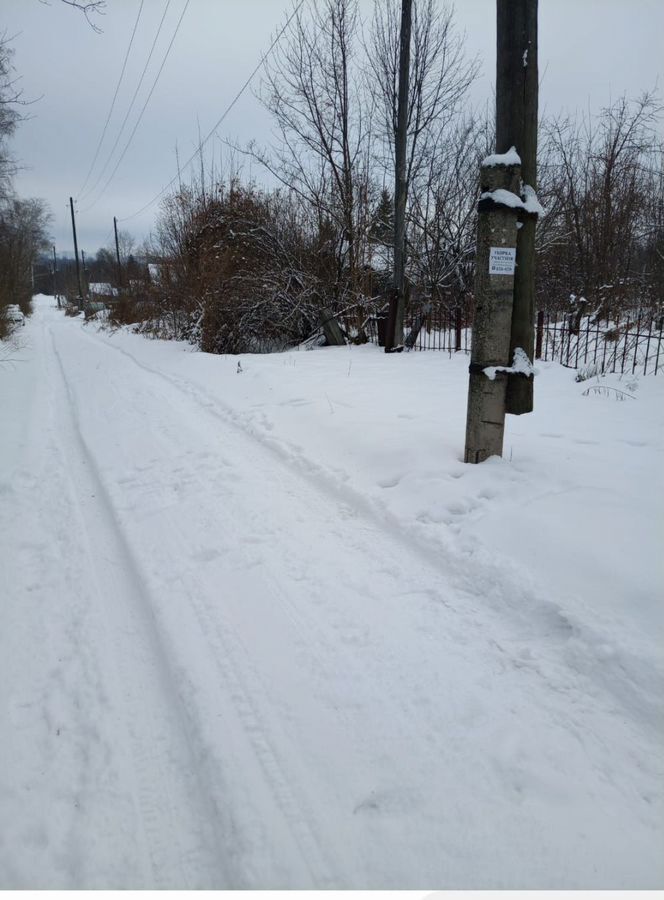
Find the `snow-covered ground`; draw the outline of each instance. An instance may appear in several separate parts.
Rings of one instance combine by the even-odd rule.
[[[581,382],[556,364],[539,364],[534,415],[508,419],[505,457],[475,467],[462,464],[468,358],[431,352],[387,356],[370,346],[241,358],[209,356],[123,332],[111,334],[58,313],[51,298],[39,297],[11,361],[0,366],[0,577],[3,585],[0,652],[0,887],[660,888],[664,886],[663,821],[664,574],[662,567],[664,377]]]

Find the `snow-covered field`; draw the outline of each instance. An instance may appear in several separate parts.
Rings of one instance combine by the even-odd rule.
[[[664,377],[575,382],[572,371],[540,363],[534,415],[508,419],[504,459],[467,467],[462,462],[468,358],[432,352],[388,357],[372,346],[242,357],[209,356],[123,332],[111,334],[58,313],[51,298],[39,297],[10,362],[0,365],[0,576],[2,587],[0,652],[0,888],[158,887],[663,888],[664,693],[663,528]]]

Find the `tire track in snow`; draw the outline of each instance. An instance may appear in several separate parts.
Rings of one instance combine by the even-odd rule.
[[[263,774],[263,781],[269,786],[286,823],[298,843],[312,883],[320,887],[343,884],[344,855],[346,863],[354,848],[343,834],[337,836],[321,816],[320,782],[305,796],[294,769],[308,769],[300,748],[284,739],[283,726],[270,709],[265,683],[252,661],[252,654],[229,617],[217,606],[214,620],[202,600],[210,586],[199,581],[194,570],[186,569],[186,599],[195,611],[208,642],[215,650],[213,661],[221,673],[225,694],[229,694]],[[281,604],[299,634],[298,647],[312,644],[308,654],[311,674],[322,665],[335,681],[340,668],[348,671],[348,680],[360,687],[366,680],[369,692],[381,683],[385,660],[373,658],[368,664],[357,652],[353,633],[372,630],[366,611],[354,607],[350,618],[361,619],[354,625],[326,600],[325,610],[332,632],[321,627],[310,614],[302,616],[303,609],[295,608],[279,584],[269,594]],[[178,446],[196,447],[198,441],[197,432],[187,414],[191,408],[187,398],[174,397],[178,404],[172,407],[163,387],[167,380],[151,377],[149,381],[134,381],[134,391],[123,393],[122,409],[133,409],[133,417],[143,420],[147,409],[168,407],[168,417],[174,416],[177,424],[173,430],[153,422],[151,432],[155,442],[162,431],[167,439],[161,452],[157,443],[151,443],[151,452],[158,457],[177,456],[182,480],[197,483],[203,497],[209,493],[209,486],[197,472],[195,459],[179,459]],[[371,744],[384,729],[383,724],[397,718],[400,733],[409,727],[430,745],[435,739],[418,703],[425,698],[417,693],[399,697],[396,707],[392,697],[371,696],[373,733],[370,726],[364,739]],[[350,544],[343,525],[335,521],[338,502],[326,514],[331,534],[360,561],[371,553],[371,542],[382,534],[361,524],[361,545]],[[160,539],[173,554],[181,554],[187,543],[185,530],[178,530],[178,515],[168,505],[160,521]],[[287,475],[293,479],[293,500],[309,509],[317,494],[306,481],[290,470]],[[251,468],[272,466],[272,460],[256,442],[250,441]],[[373,809],[373,799],[366,805],[366,791],[350,801],[344,816],[354,816],[358,810]],[[340,726],[337,710],[324,722],[331,733]],[[194,679],[198,687],[206,683],[215,683],[201,670]],[[181,537],[175,539],[164,533],[164,518]],[[315,716],[320,701],[315,695],[309,699],[309,707]],[[114,389],[114,371],[107,368],[107,389]],[[235,497],[231,507],[241,516],[243,503]],[[391,590],[393,575],[384,573],[382,580]],[[290,885],[303,886],[302,876],[291,877]],[[286,653],[293,636],[284,630]],[[243,758],[243,780],[247,780],[248,760]],[[246,461],[247,455],[244,446],[235,449]],[[146,387],[150,384],[162,386],[158,392]],[[192,692],[190,698],[192,705],[200,701]],[[327,859],[338,856],[334,868]],[[239,432],[243,446],[249,438]],[[311,800],[318,806],[316,814],[311,808]],[[346,740],[351,740],[352,725],[346,724],[350,732]],[[263,538],[270,541],[269,527]],[[408,778],[407,772],[401,772],[399,778]],[[179,582],[179,592],[185,585],[184,580]]]
[[[3,586],[2,683],[0,693],[11,698],[8,721],[2,715],[1,782],[0,879],[4,888],[53,888],[98,887],[106,877],[119,886],[148,884],[147,872],[134,853],[122,853],[129,841],[113,842],[108,822],[125,821],[127,834],[135,837],[132,797],[119,786],[110,757],[112,718],[99,661],[92,650],[99,623],[91,608],[83,555],[75,552],[71,537],[71,523],[78,520],[68,462],[57,437],[56,397],[51,353],[35,352],[34,341],[43,338],[43,329],[34,320],[28,323],[28,397],[22,384],[21,415],[7,423],[9,434],[19,429],[22,433],[13,481],[15,497],[0,504],[0,531],[7,536],[1,548],[10,554],[3,566]],[[99,832],[109,836],[109,841],[94,841]],[[114,764],[122,753],[115,747]]]
[[[539,672],[534,668],[529,668],[528,663],[524,660],[522,673],[519,677],[522,683],[518,691],[519,697],[523,694],[530,694],[531,702],[536,702],[540,695],[545,707],[545,714],[541,720],[545,722],[558,716],[558,723],[565,725],[569,711],[568,698],[563,697],[559,703],[554,697],[546,697],[542,692],[542,685],[532,684],[524,690],[524,682],[542,678],[547,681],[547,685],[559,691],[561,695],[565,694],[565,685],[557,688],[555,684],[551,685],[545,675]],[[300,501],[309,497],[309,501],[321,496],[334,499],[334,505],[329,507],[329,512],[325,519],[331,521],[338,514],[341,507],[336,487],[326,495],[325,491],[321,492],[320,486],[316,480],[311,481],[307,478],[302,479],[302,473],[297,471],[292,460],[284,466],[293,480],[294,494]],[[230,421],[218,410],[212,412],[213,418],[227,426],[233,427],[237,434],[244,437],[244,445],[251,459],[251,464],[261,464],[263,456],[267,462],[275,456],[274,452],[266,454],[265,451],[272,448],[261,446],[261,441],[257,441],[250,433],[241,435],[248,430],[236,422]],[[137,366],[157,377],[151,383],[156,385],[162,382],[170,382],[173,386],[178,387],[186,403],[181,401],[169,410],[169,414],[182,416],[184,411],[188,409],[189,402],[194,399],[195,404],[210,413],[211,410],[206,402],[200,398],[196,399],[192,398],[192,391],[177,385],[166,375],[141,364],[124,351],[119,350],[135,362]],[[583,719],[584,712],[590,713],[592,706],[596,699],[583,690],[575,684],[570,686],[572,705],[577,707],[574,711],[579,719]],[[366,547],[370,545],[374,535],[378,537],[381,532],[385,536],[386,542],[381,545],[384,551],[388,546],[387,539],[393,536],[382,527],[377,530],[373,521],[367,523],[370,527],[366,528],[358,521],[359,528],[353,528],[352,533],[356,539],[361,532],[363,536],[362,543],[367,545],[361,548],[366,553]],[[470,626],[477,635],[490,631],[489,624],[486,620],[474,624],[473,619],[472,602],[470,612],[464,608],[465,596],[460,603],[456,604],[455,613],[459,613],[459,618],[465,621],[466,627]],[[408,716],[409,724],[414,722],[416,727],[412,729],[413,735],[420,739],[424,736],[422,727],[423,721],[422,710],[418,714],[414,712],[412,716]],[[408,691],[401,691],[396,704],[392,704],[392,712],[400,713],[405,710],[404,704],[411,706],[407,701],[411,699]],[[187,436],[180,446],[184,446],[194,438],[198,432],[194,425],[198,426],[198,420],[192,415],[186,418],[186,424],[191,424],[192,430],[187,429]],[[355,811],[360,815],[365,815],[367,811],[372,815],[371,810],[378,807],[371,806],[375,801],[371,798],[366,798],[357,804]],[[169,403],[168,393],[163,392],[163,388],[154,395],[155,400]],[[316,490],[312,493],[300,491],[296,485],[308,482]],[[237,643],[234,639],[230,644],[225,645],[230,648],[228,652],[238,660],[236,651]],[[367,669],[363,674],[361,667],[357,669],[357,674],[374,677],[378,669],[371,671]],[[249,691],[253,691],[253,676],[244,681]],[[217,619],[216,627],[222,635],[226,633],[226,625],[221,625]],[[389,713],[391,706],[386,702],[380,713],[381,717],[385,713]],[[343,522],[337,533],[339,538],[339,547],[343,546],[342,541]],[[469,649],[475,654],[479,648],[477,641],[473,641]],[[238,441],[234,449],[235,453],[242,454],[242,442]],[[481,596],[476,589],[468,598],[478,600]],[[213,430],[202,429],[202,433],[207,434],[208,438],[213,434]],[[592,726],[595,717],[589,714],[587,724]],[[497,657],[499,653],[507,654],[499,650],[490,652],[492,657]],[[431,560],[427,559],[427,570],[437,569],[431,565]],[[507,778],[512,777],[511,769],[507,768],[505,774]],[[313,620],[312,616],[308,614],[309,623],[305,623],[305,629]],[[203,621],[208,611],[203,607]],[[223,652],[221,643],[218,642],[219,652]],[[442,746],[439,741],[435,746],[440,750]],[[134,382],[141,388],[140,379]],[[624,744],[625,735],[621,733],[621,739]],[[131,396],[127,395],[126,399],[131,403]],[[249,716],[246,722],[252,727]],[[385,802],[379,795],[379,803]],[[209,406],[213,408],[216,404],[211,402]],[[355,546],[353,551],[357,552],[359,546]],[[374,612],[380,607],[374,605]],[[579,721],[579,727],[586,724]],[[437,593],[436,600],[442,599]],[[439,566],[438,575],[443,570]],[[101,341],[100,343],[109,346],[106,342]],[[346,546],[350,548],[352,546],[349,542]],[[595,752],[595,764],[598,756]],[[120,350],[110,345],[111,349]],[[140,404],[136,403],[137,412]],[[420,558],[423,550],[420,547]],[[301,614],[304,607],[298,610]],[[147,386],[151,382],[143,382]],[[245,663],[241,663],[239,667],[243,667]],[[126,379],[128,385],[131,379]],[[402,547],[404,542],[398,542]],[[526,712],[531,712],[526,706]],[[469,667],[461,668],[464,671]],[[583,701],[577,705],[578,700]],[[175,444],[172,449],[177,449]],[[534,721],[539,721],[537,716]],[[511,751],[506,755],[511,756]],[[217,642],[217,636],[213,639]],[[500,699],[494,696],[494,700]],[[328,639],[333,636],[327,635]],[[95,341],[94,337],[89,339]],[[201,417],[201,427],[203,422]],[[357,684],[360,689],[361,684]],[[600,756],[600,761],[604,758]],[[591,741],[593,736],[590,734]],[[190,460],[191,465],[194,462]]]
[[[151,606],[147,585],[115,516],[113,507],[80,427],[75,397],[52,331],[51,344],[67,402],[62,402],[60,419],[64,430],[70,433],[69,449],[75,449],[77,459],[71,460],[78,476],[75,488],[89,556],[97,584],[97,595],[109,631],[104,637],[106,647],[112,646],[112,658],[107,661],[107,676],[117,680],[135,767],[135,792],[155,887],[212,888],[243,886],[242,872],[232,863],[238,849],[231,846],[236,837],[231,820],[220,824],[199,756],[188,738],[194,724],[181,700],[177,674],[173,669]]]
[[[225,695],[231,698],[234,713],[249,742],[245,750],[254,755],[260,770],[258,774],[283,819],[278,829],[290,832],[298,848],[299,859],[291,859],[291,883],[301,887],[308,883],[322,889],[342,882],[338,866],[333,880],[332,869],[322,837],[318,834],[314,816],[304,799],[290,782],[265,724],[265,709],[261,709],[258,699],[264,691],[246,649],[233,636],[233,626],[227,618],[222,627],[212,619],[201,600],[205,593],[194,572],[188,572],[187,598],[198,622],[198,633],[194,636],[199,654],[198,665],[204,667],[203,656],[218,672],[217,679],[208,679],[211,690],[220,681]],[[187,709],[184,730],[196,729],[200,750],[192,753],[194,766],[214,768],[215,774],[224,769],[224,760],[214,759],[219,750],[204,736],[203,713],[196,715],[197,693],[203,689],[203,676],[194,685],[182,667],[176,668],[172,658],[178,654],[171,638],[168,653],[163,645],[162,628],[153,617],[147,585],[118,520],[116,510],[80,424],[75,414],[76,437],[84,452],[85,461],[93,473],[95,494],[103,497],[105,516],[112,525],[116,541],[122,548],[119,554],[111,554],[130,573],[123,586],[118,584],[117,593],[127,592],[131,604],[146,606],[150,630],[156,643],[169,694],[178,697]],[[54,348],[66,385],[72,410],[76,411],[76,400],[64,370],[62,358],[54,343]],[[206,813],[213,818],[223,814],[211,799]],[[215,797],[214,783],[202,785],[201,793],[211,798]],[[192,466],[187,474],[203,488],[205,484]],[[229,882],[237,887],[243,883],[239,873]],[[188,683],[191,690],[183,701],[183,683]],[[282,846],[283,851],[293,857],[294,848]],[[182,540],[173,540],[173,547],[181,546]],[[299,876],[292,882],[293,872],[299,870]],[[242,762],[248,768],[247,757]],[[148,802],[148,817],[152,807]]]
[[[626,715],[648,729],[659,723],[660,712],[659,697],[646,692],[645,687],[661,680],[661,674],[638,658],[633,658],[624,651],[617,655],[607,653],[603,640],[584,623],[577,622],[554,601],[543,595],[531,576],[505,559],[480,547],[469,552],[434,538],[421,526],[402,521],[381,503],[365,496],[350,486],[341,482],[325,467],[310,460],[299,450],[256,428],[243,415],[190,381],[145,364],[124,348],[82,329],[81,333],[90,340],[110,348],[132,361],[138,368],[170,384],[210,416],[252,441],[299,479],[305,481],[318,493],[338,504],[341,499],[347,505],[350,518],[358,514],[441,576],[454,594],[463,596],[463,604],[453,602],[440,591],[437,599],[458,614],[485,615],[490,611],[499,619],[507,615],[522,635],[521,641],[549,655],[547,671],[533,662],[515,659],[507,637],[490,643],[524,672],[543,678],[555,690],[567,691],[570,680],[580,677],[594,684],[591,693],[609,691],[612,702],[618,701]],[[558,647],[558,656],[552,658],[547,647],[553,643]]]
[[[202,633],[206,635],[214,663],[224,685],[226,694],[231,698],[233,707],[263,776],[263,780],[299,850],[304,872],[295,877],[292,869],[288,876],[290,885],[302,887],[305,881],[318,889],[341,888],[343,881],[343,866],[339,865],[334,869],[330,861],[328,851],[316,825],[316,819],[301,791],[286,773],[283,762],[266,722],[269,718],[265,696],[265,687],[255,670],[250,655],[237,634],[229,618],[218,607],[214,620],[200,598],[205,595],[201,585],[200,590],[188,594]]]

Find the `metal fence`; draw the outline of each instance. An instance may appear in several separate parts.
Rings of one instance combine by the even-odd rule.
[[[407,314],[404,320],[404,333],[406,337],[420,325],[417,334],[409,348],[416,351],[429,350],[440,350],[450,352],[470,352],[471,326],[468,316],[459,309],[441,309],[423,313]],[[369,340],[381,346],[384,346],[384,334],[387,324],[387,312],[369,316],[364,322],[363,329]],[[346,333],[353,334],[353,329],[347,321],[343,321]]]
[[[599,321],[588,315],[577,322],[571,314],[538,312],[535,333],[535,358],[547,361],[555,361],[567,367],[576,369],[590,365],[596,367],[598,373],[630,373],[654,376],[664,368],[663,328],[664,318],[649,311],[635,311],[619,322]],[[426,314],[413,345],[412,350],[441,350],[449,353],[470,351],[472,322],[468,313],[459,309],[438,309]],[[366,331],[370,341],[382,345],[382,321],[380,317],[372,317],[367,324]],[[407,316],[404,325],[404,332],[407,336],[419,322],[416,316]]]
[[[577,369],[584,366],[592,365],[601,373],[657,374],[664,363],[664,353],[662,347],[662,316],[655,317],[651,311],[639,311],[619,322],[593,320],[590,316],[584,318],[577,324],[571,316],[557,316],[540,312],[537,317],[535,358],[556,361],[567,367]]]

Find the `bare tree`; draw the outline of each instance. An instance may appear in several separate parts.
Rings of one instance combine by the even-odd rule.
[[[50,217],[46,206],[40,199],[23,200],[16,197],[13,188],[13,178],[16,166],[6,145],[21,118],[20,107],[25,104],[12,65],[12,51],[5,34],[0,39],[0,314],[7,304],[20,304],[24,313],[29,312],[32,290],[32,266],[46,243],[46,233]],[[0,338],[5,338],[6,320],[4,314],[0,318]]]
[[[101,30],[94,20],[94,15],[104,15],[106,7],[106,0],[61,0],[61,2],[82,12],[91,28],[98,34]],[[43,5],[50,5],[49,0],[39,0]]]
[[[441,146],[441,136],[455,119],[472,83],[478,74],[477,59],[468,60],[465,56],[463,36],[456,31],[452,6],[441,6],[434,0],[422,0],[414,4],[411,44],[411,74],[409,79],[407,181],[409,186],[427,169],[434,149]],[[379,135],[382,143],[383,161],[386,170],[393,171],[397,119],[400,13],[398,0],[377,0],[367,52],[369,62],[368,85],[378,111]]]
[[[420,210],[431,205],[431,187],[436,155],[444,145],[444,136],[457,115],[460,104],[477,72],[477,63],[464,59],[463,40],[454,30],[452,8],[440,8],[431,0],[413,4],[412,30],[407,26],[410,43],[409,53],[401,55],[401,17],[399,0],[382,0],[375,7],[369,46],[368,89],[379,112],[382,161],[386,170],[397,171],[395,194],[395,256],[394,291],[391,296],[386,348],[402,343],[405,300],[404,275],[407,258],[408,231],[412,232],[412,216],[406,213],[417,204],[418,191]],[[399,120],[399,86],[402,79],[407,86],[405,137],[403,119]],[[420,233],[426,245],[429,232]],[[404,73],[402,61],[408,66]]]
[[[645,201],[642,210],[642,217],[638,237],[640,246],[637,256],[636,264],[643,282],[644,304],[657,313],[660,322],[664,313],[664,140],[659,140],[644,160]]]
[[[571,294],[583,296],[606,319],[619,308],[638,303],[642,279],[637,268],[645,238],[658,232],[649,229],[648,216],[657,217],[657,196],[661,167],[656,128],[662,108],[653,94],[646,93],[635,102],[620,98],[595,118],[563,118],[544,124],[544,163],[542,171],[544,189],[553,200],[551,209],[542,224],[551,249],[547,254],[540,245],[541,272],[539,289],[557,292],[559,297],[544,297],[545,302],[559,301]]]
[[[8,40],[4,34],[0,39],[0,202],[9,196],[11,185],[11,179],[15,172],[15,165],[10,154],[7,144],[8,140],[12,136],[21,117],[18,108],[23,103],[21,92],[16,85],[17,81],[12,65],[13,50],[9,45]]]
[[[468,314],[468,302],[473,290],[477,199],[477,172],[482,158],[487,155],[491,146],[490,130],[486,121],[471,114],[451,126],[438,146],[428,155],[411,202],[411,279],[419,286],[421,300],[438,308],[459,309]]]
[[[160,238],[154,258],[159,264],[147,308],[144,328],[166,336],[189,339],[208,352],[262,352],[300,342],[317,328],[321,301],[315,261],[319,261],[316,236],[312,231],[304,202],[296,195],[278,191],[264,192],[236,180],[229,183],[208,184],[204,193],[200,186],[183,187],[163,204],[158,231]]]
[[[121,228],[118,232],[118,243],[121,261],[124,266],[126,266],[129,259],[134,252],[136,246],[136,242],[132,234],[127,230]]]
[[[51,216],[44,202],[36,199],[25,200],[10,198],[0,208],[0,307],[12,303],[19,304],[25,313],[29,312],[32,293],[31,267],[37,260],[39,254],[48,246],[47,231]]]
[[[307,18],[301,10],[293,19],[268,68],[260,99],[274,117],[279,140],[271,155],[253,150],[263,164],[291,191],[295,192],[309,204],[319,232],[334,254],[335,269],[332,293],[337,303],[346,303],[351,295],[358,293],[359,273],[365,261],[367,232],[370,226],[373,191],[370,181],[372,135],[371,130],[371,111],[362,102],[358,63],[355,57],[358,35],[358,17],[356,0],[317,0]]]

